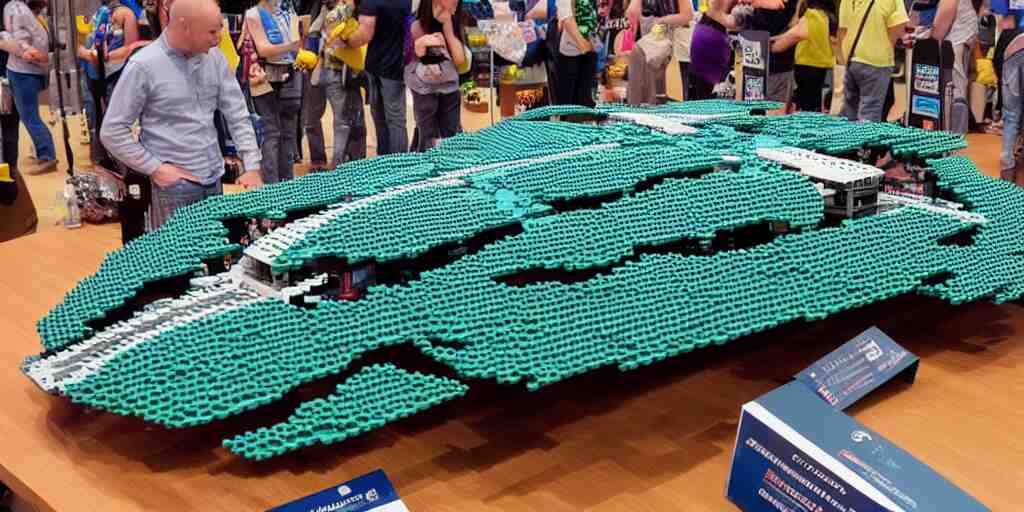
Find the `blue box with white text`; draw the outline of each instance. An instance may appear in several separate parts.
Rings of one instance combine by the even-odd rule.
[[[727,497],[746,512],[871,512],[880,511],[903,512],[981,512],[989,509],[908,453],[852,418],[830,406],[799,381],[794,381],[743,405],[727,490]]]

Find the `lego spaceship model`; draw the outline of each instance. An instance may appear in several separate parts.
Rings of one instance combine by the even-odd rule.
[[[92,407],[176,428],[208,424],[261,407],[308,383],[327,378],[342,379],[331,395],[304,402],[284,421],[226,438],[223,445],[244,458],[263,459],[311,445],[336,443],[465,394],[479,381],[535,389],[605,366],[627,371],[799,319],[814,320],[906,293],[926,294],[957,304],[984,298],[1008,302],[1024,295],[1024,189],[984,176],[965,158],[947,156],[965,145],[961,136],[884,124],[858,124],[814,113],[769,118],[760,114],[776,105],[712,100],[645,107],[541,107],[486,129],[449,138],[428,152],[371,158],[241,194],[215,197],[180,210],[161,228],[113,252],[37,324],[45,351],[26,360],[21,370],[44,390]],[[405,345],[444,366],[444,375],[403,368],[400,362],[364,363],[367,353]],[[875,166],[879,158],[902,163],[902,178],[894,179]]]

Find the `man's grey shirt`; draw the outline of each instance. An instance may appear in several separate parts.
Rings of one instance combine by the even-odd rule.
[[[241,89],[222,52],[215,48],[206,53],[189,57],[169,46],[164,35],[129,59],[115,88],[101,130],[101,140],[112,156],[137,172],[150,175],[163,163],[173,163],[193,173],[206,185],[214,183],[224,174],[224,161],[219,147],[213,112],[219,109],[247,171],[260,168],[261,156]],[[138,142],[133,136],[131,127],[138,120],[141,128]]]

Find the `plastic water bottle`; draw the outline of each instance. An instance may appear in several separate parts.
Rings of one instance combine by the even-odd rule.
[[[64,227],[70,229],[81,228],[81,217],[77,195],[74,185],[69,177],[65,182],[62,197],[66,210],[66,214],[63,220]]]

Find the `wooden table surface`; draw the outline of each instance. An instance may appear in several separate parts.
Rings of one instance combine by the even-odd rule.
[[[983,302],[957,307],[921,297],[905,297],[855,310],[815,324],[797,323],[628,373],[604,369],[533,392],[484,384],[455,402],[338,445],[314,448],[259,463],[235,458],[218,445],[222,438],[287,414],[300,400],[291,395],[279,405],[221,424],[173,432],[138,420],[85,409],[44,393],[17,370],[22,359],[41,350],[33,325],[76,281],[94,271],[104,254],[118,245],[116,228],[91,226],[77,231],[52,230],[0,245],[0,326],[0,380],[4,396],[0,410],[0,479],[43,510],[120,510],[219,511],[262,510],[383,467],[412,511],[540,510],[547,512],[576,510],[735,511],[723,495],[740,405],[787,381],[791,375],[869,326],[877,325],[923,359],[916,384],[891,383],[854,406],[852,413],[995,510],[1020,510],[1019,486],[1024,480],[1024,401],[1024,307]]]

